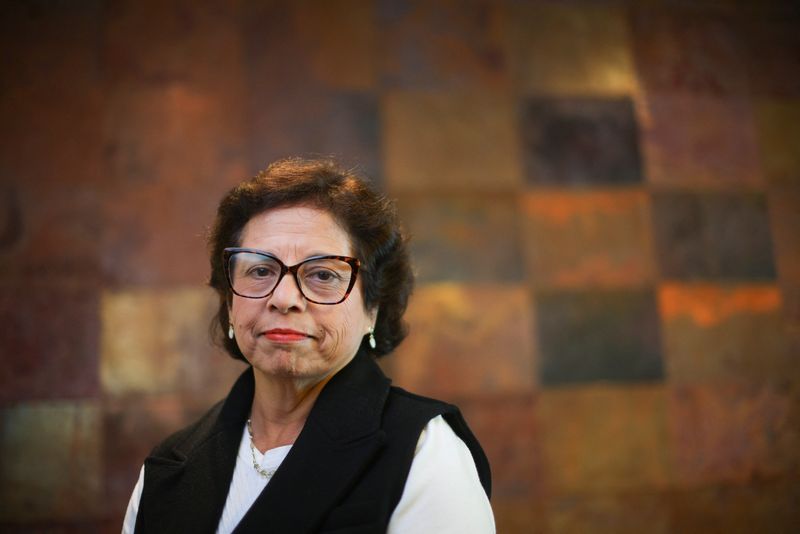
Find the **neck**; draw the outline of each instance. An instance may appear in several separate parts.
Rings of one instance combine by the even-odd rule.
[[[315,402],[324,386],[333,375],[332,373],[317,380],[277,377],[265,374],[254,367],[255,391],[251,413],[251,421],[254,445],[262,452],[276,447],[293,444],[300,433]]]

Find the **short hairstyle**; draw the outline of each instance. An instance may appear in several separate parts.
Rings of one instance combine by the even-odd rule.
[[[328,212],[348,234],[356,256],[360,261],[359,275],[366,309],[377,309],[375,330],[376,347],[372,349],[364,339],[359,349],[378,357],[391,353],[407,335],[408,328],[403,318],[414,283],[406,236],[398,221],[394,203],[382,196],[352,171],[344,170],[331,160],[312,160],[293,158],[277,161],[251,179],[245,180],[226,194],[220,202],[214,223],[209,235],[209,245],[211,272],[209,284],[219,295],[219,307],[211,326],[212,339],[234,358],[246,361],[235,340],[225,335],[229,326],[228,306],[232,298],[223,263],[223,248],[240,246],[242,233],[246,223],[255,216],[273,209],[295,206],[313,207]]]

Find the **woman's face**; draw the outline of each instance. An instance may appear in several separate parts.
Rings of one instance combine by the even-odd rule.
[[[374,323],[374,314],[365,309],[360,280],[356,283],[346,301],[335,305],[322,305],[308,302],[299,290],[293,276],[287,273],[270,296],[260,299],[250,299],[233,295],[230,312],[236,340],[241,351],[254,368],[274,377],[320,380],[344,367],[354,356],[364,336]],[[270,253],[290,267],[312,256],[325,255],[354,256],[349,236],[326,211],[308,207],[288,207],[271,210],[252,217],[244,227],[240,246]]]

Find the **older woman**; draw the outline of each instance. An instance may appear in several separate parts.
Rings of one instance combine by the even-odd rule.
[[[489,503],[490,475],[487,458],[455,406],[414,395],[392,386],[373,359],[391,352],[407,335],[402,319],[413,282],[405,240],[390,205],[355,176],[325,161],[284,160],[230,191],[220,204],[210,241],[211,285],[220,297],[216,334],[229,354],[250,364],[225,399],[196,422],[163,441],[145,461],[126,514],[122,532],[240,532],[298,533],[313,532],[494,532],[494,521]]]

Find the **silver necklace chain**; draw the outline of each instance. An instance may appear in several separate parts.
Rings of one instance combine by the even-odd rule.
[[[277,469],[269,469],[269,470],[262,468],[260,464],[257,462],[254,443],[253,438],[251,419],[247,419],[247,429],[249,434],[250,440],[250,447],[252,455],[253,467],[257,473],[261,476],[266,479],[270,479],[275,473]]]

